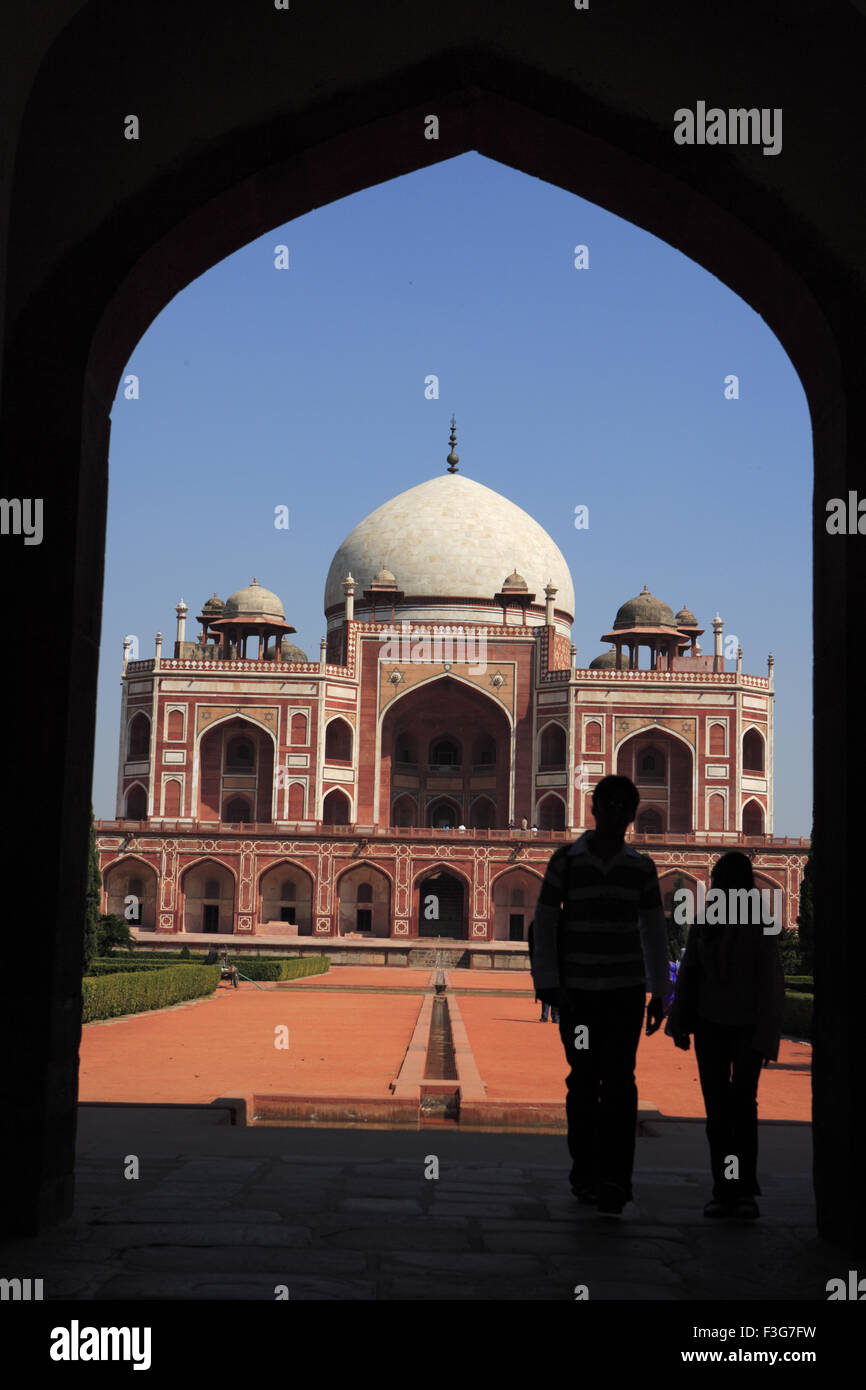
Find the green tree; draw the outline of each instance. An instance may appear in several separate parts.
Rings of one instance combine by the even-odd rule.
[[[807,857],[801,882],[797,922],[799,934],[799,945],[802,968],[804,973],[812,974],[814,969],[814,863],[815,835],[813,822],[810,849]]]
[[[125,918],[114,914],[101,914],[97,935],[97,949],[99,957],[111,956],[114,946],[123,947],[131,954],[133,950],[134,942],[130,932],[130,927]]]
[[[101,876],[100,871],[93,810],[91,806],[89,849],[82,958],[82,974],[86,974],[98,952],[98,940],[100,921]]]

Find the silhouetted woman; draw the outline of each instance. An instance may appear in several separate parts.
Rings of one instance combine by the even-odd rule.
[[[765,934],[759,912],[754,923],[742,895],[736,900],[730,891],[755,888],[751,862],[743,853],[729,852],[719,859],[712,870],[711,887],[725,891],[726,924],[696,923],[690,927],[685,955],[679,969],[674,999],[665,1030],[678,1047],[689,1050],[689,1035],[693,1033],[706,1114],[713,1178],[713,1199],[703,1208],[706,1217],[757,1218],[760,1213],[754,1197],[761,1194],[756,1171],[758,1142],[757,1091],[762,1067],[778,1057],[784,996],[784,980],[776,934]]]

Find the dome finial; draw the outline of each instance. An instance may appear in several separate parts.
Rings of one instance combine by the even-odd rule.
[[[451,421],[450,442],[451,448],[447,460],[449,466],[447,472],[454,473],[458,472],[459,455],[455,452],[456,438],[456,420],[452,413]]]

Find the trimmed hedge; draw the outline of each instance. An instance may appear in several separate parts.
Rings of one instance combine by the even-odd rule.
[[[93,961],[84,978],[100,977],[120,973],[131,973],[164,969],[171,962],[161,961],[149,961],[134,957],[125,959],[111,958],[98,958]]]
[[[782,1034],[790,1036],[811,1040],[812,1036],[813,1006],[813,994],[807,993],[786,991],[782,1023]]]
[[[286,958],[276,960],[235,958],[234,962],[237,966],[240,974],[252,980],[263,981],[283,981],[327,972],[330,967],[330,958],[326,956],[306,956],[308,957]]]
[[[213,993],[220,981],[219,966],[206,966],[187,963],[180,967],[167,965],[159,969],[110,973],[100,978],[85,978],[82,982],[83,1010],[82,1023],[156,1009]]]
[[[794,992],[809,993],[814,993],[814,981],[812,976],[805,975],[786,977],[785,982],[786,989]]]

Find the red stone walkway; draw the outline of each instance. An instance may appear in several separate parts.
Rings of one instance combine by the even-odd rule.
[[[222,985],[211,998],[134,1017],[84,1026],[81,1045],[80,1100],[207,1103],[220,1096],[266,1094],[387,1098],[403,1061],[432,971],[354,966],[278,986],[244,984],[236,991]],[[565,1065],[557,1026],[538,1023],[540,1008],[531,995],[531,978],[527,972],[448,970],[448,985],[459,992],[459,1007],[473,1055],[490,1100],[558,1102],[564,1098]],[[704,1115],[694,1052],[681,1053],[662,1032],[640,1041],[637,1070],[640,1101],[667,1116],[698,1117]],[[762,1074],[758,1107],[762,1119],[807,1121],[811,1118],[810,1047],[783,1041],[779,1063]],[[282,1024],[290,1030],[288,1050],[274,1047],[275,1029]]]

